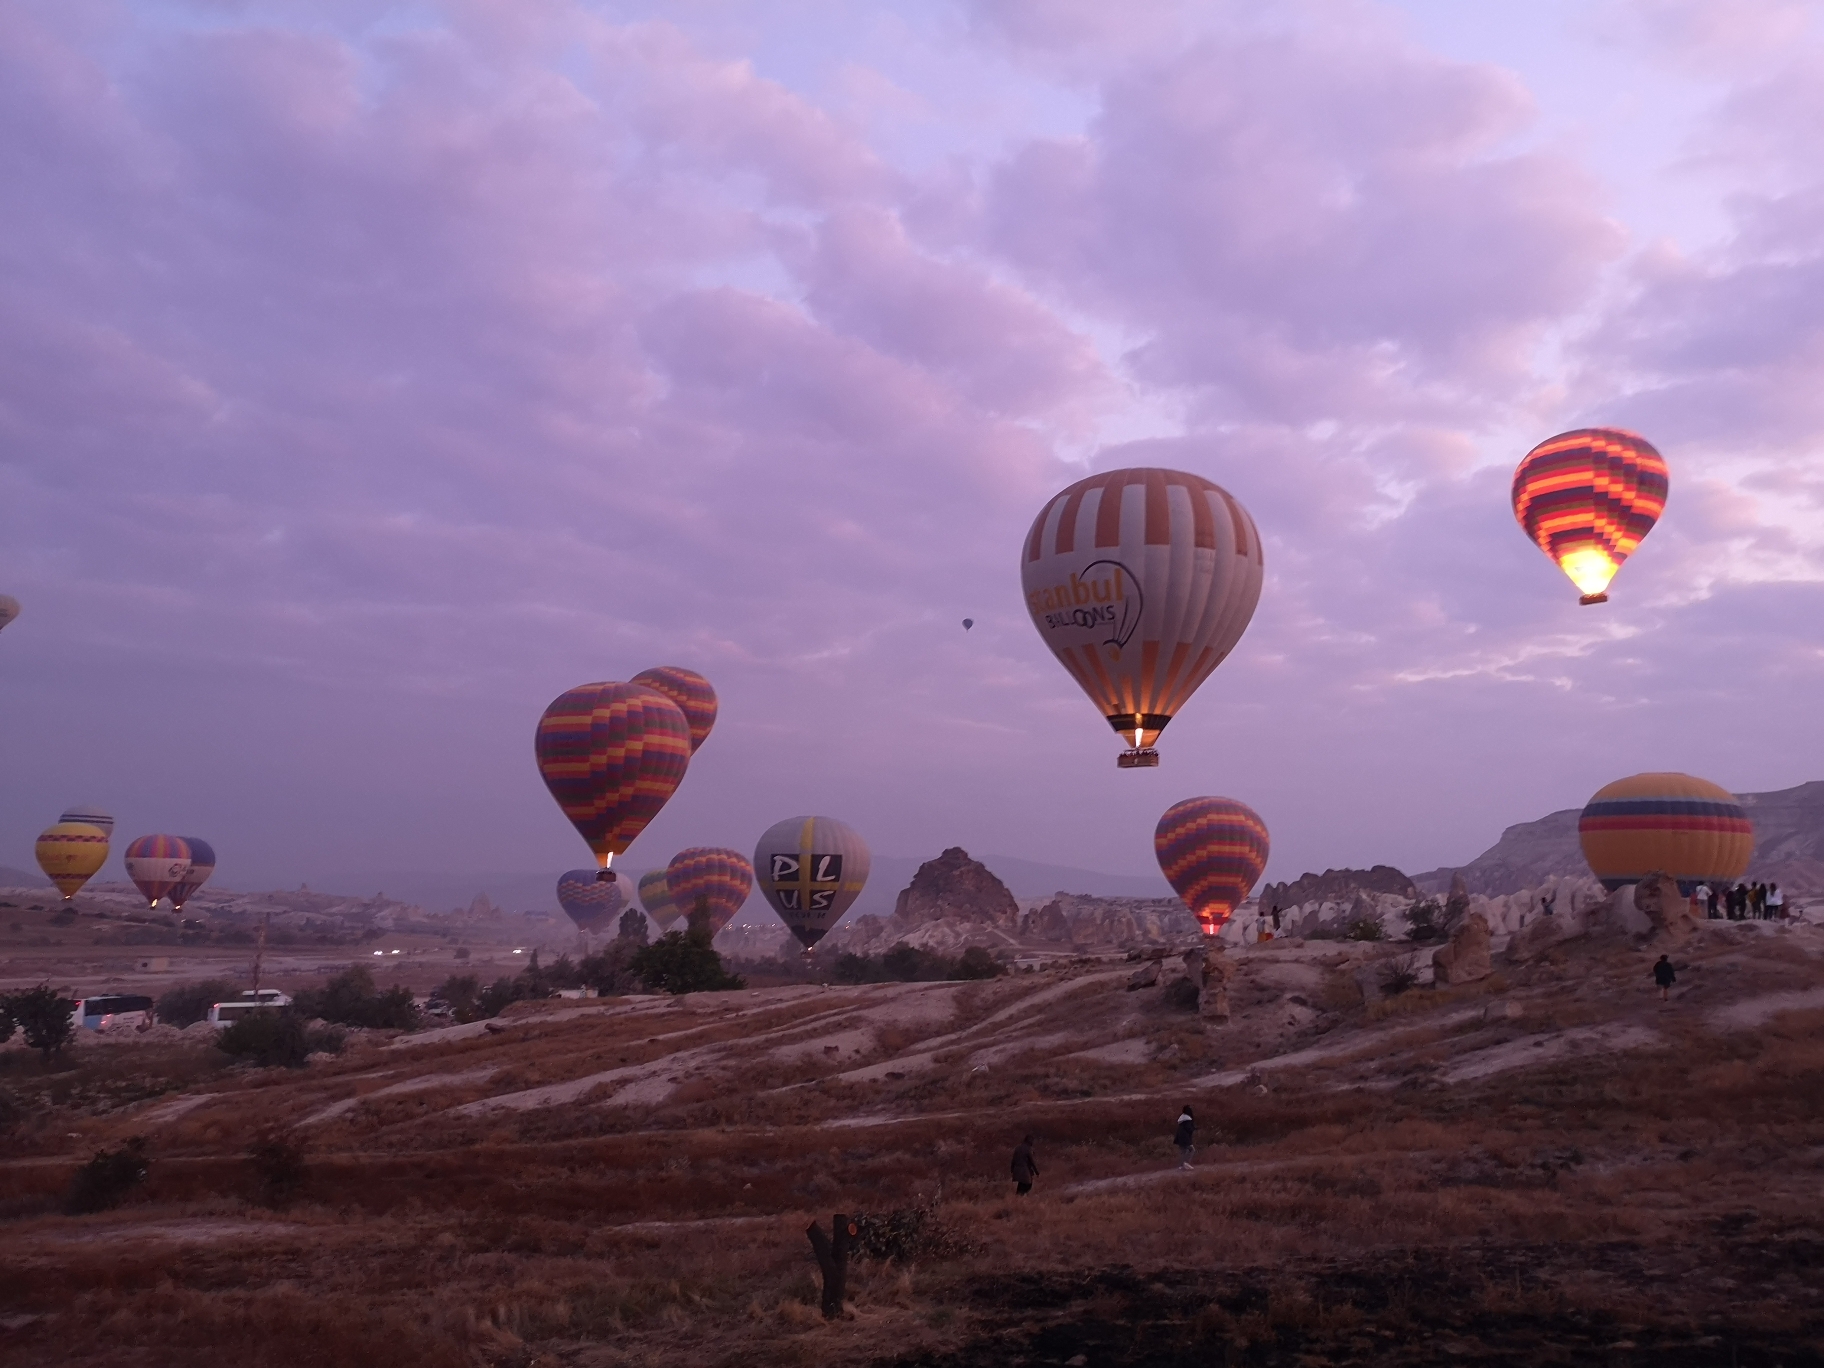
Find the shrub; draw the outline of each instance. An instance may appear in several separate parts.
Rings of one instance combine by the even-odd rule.
[[[216,1043],[220,1050],[237,1058],[248,1059],[260,1067],[303,1067],[311,1050],[302,1017],[292,1010],[261,1009],[247,1014],[219,1033]]]
[[[306,1029],[305,1042],[307,1055],[322,1053],[332,1055],[339,1055],[345,1047],[346,1039],[345,1031],[326,1024]]]
[[[1426,898],[1414,902],[1408,913],[1409,928],[1408,938],[1416,943],[1442,939],[1443,934],[1438,924],[1444,911],[1435,898]]]
[[[1170,1007],[1182,1010],[1196,1010],[1199,1005],[1200,989],[1189,977],[1181,977],[1172,981],[1166,988],[1163,996],[1166,1004]]]
[[[470,958],[471,952],[469,947],[461,946],[456,949],[454,953],[454,958],[458,961],[466,961]]]
[[[299,1195],[309,1176],[303,1146],[289,1134],[275,1128],[262,1131],[247,1156],[257,1184],[257,1199],[264,1205],[276,1208],[286,1206]]]
[[[1005,972],[1005,967],[996,961],[987,949],[977,946],[967,948],[958,960],[954,977],[961,980],[985,980],[994,978]]]
[[[209,979],[174,987],[159,997],[156,1003],[156,1015],[159,1022],[179,1027],[186,1027],[204,1020],[214,1003],[233,999],[237,991],[235,985],[224,979]]]
[[[1380,971],[1379,982],[1383,993],[1389,996],[1395,996],[1411,989],[1418,984],[1420,955],[1416,952],[1385,961]]]
[[[894,1210],[881,1215],[859,1214],[851,1217],[858,1229],[854,1247],[859,1255],[877,1260],[907,1263],[923,1260],[960,1257],[976,1251],[977,1245],[937,1218],[935,1202],[916,1207]]]
[[[908,945],[902,942],[893,946],[878,958],[847,953],[840,954],[831,966],[831,978],[840,983],[923,982],[992,979],[1006,970],[984,947],[969,947],[956,959]]]
[[[745,980],[726,971],[709,938],[698,929],[685,933],[673,931],[639,950],[630,960],[630,967],[649,990],[680,994],[699,991],[723,991],[745,988]]]
[[[149,1173],[150,1162],[146,1155],[145,1137],[132,1137],[118,1150],[103,1150],[94,1155],[75,1175],[63,1203],[66,1214],[88,1214],[111,1209],[119,1205],[133,1189],[145,1181]]]
[[[68,1043],[76,1029],[71,1020],[74,1004],[44,982],[34,988],[21,989],[0,995],[0,1018],[16,1025],[28,1047],[38,1049],[46,1063]],[[0,1039],[11,1037],[8,1029]]]
[[[371,971],[364,965],[355,965],[337,975],[320,988],[299,991],[291,1005],[297,1015],[346,1026],[413,1030],[418,1024],[418,1011],[410,990],[397,986],[383,992],[376,989]]]
[[[1364,916],[1355,919],[1349,923],[1345,938],[1353,941],[1376,942],[1385,939],[1385,928],[1379,916]]]

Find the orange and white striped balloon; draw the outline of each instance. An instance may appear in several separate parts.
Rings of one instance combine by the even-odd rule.
[[[1074,483],[1050,500],[1035,521],[1022,549],[1022,579],[1029,612],[1042,638],[1118,734],[1131,743],[1118,762],[1124,767],[1156,766],[1158,734],[1237,643],[1250,621],[1260,594],[1264,573],[1260,538],[1249,514],[1230,493],[1201,476],[1155,467],[1109,471]]]

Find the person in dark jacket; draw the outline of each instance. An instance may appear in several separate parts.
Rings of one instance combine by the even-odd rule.
[[[1191,1106],[1185,1105],[1182,1110],[1177,1122],[1174,1138],[1174,1143],[1178,1150],[1181,1158],[1180,1169],[1188,1169],[1193,1166],[1195,1123]]]
[[[1016,1185],[1016,1195],[1021,1196],[1027,1195],[1031,1190],[1033,1181],[1039,1174],[1032,1150],[1034,1136],[1027,1134],[1013,1152],[1011,1168],[1012,1177]]]
[[[1653,967],[1652,972],[1654,979],[1660,990],[1662,1002],[1668,1000],[1670,987],[1676,982],[1676,973],[1667,955],[1662,954]]]

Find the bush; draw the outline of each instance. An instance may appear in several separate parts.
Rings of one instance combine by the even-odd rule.
[[[302,1017],[291,1010],[260,1009],[247,1014],[219,1033],[216,1043],[218,1049],[237,1058],[250,1060],[260,1067],[303,1067],[311,1050]]]
[[[1181,1010],[1195,1010],[1199,1007],[1200,989],[1189,977],[1181,977],[1172,981],[1165,989],[1164,1000],[1169,1007]]]
[[[860,1256],[885,1261],[909,1263],[921,1260],[956,1258],[976,1251],[977,1246],[951,1227],[939,1220],[934,1202],[917,1207],[897,1209],[882,1215],[858,1214],[851,1218],[859,1229],[853,1245]]]
[[[343,1051],[346,1041],[345,1032],[333,1026],[327,1025],[306,1028],[305,1042],[307,1055],[321,1054],[338,1055]]]
[[[652,944],[640,948],[630,961],[630,968],[649,990],[679,994],[702,991],[724,991],[745,988],[745,980],[726,971],[708,936],[696,929],[689,932],[671,931]]]
[[[146,1155],[145,1137],[131,1137],[119,1150],[98,1152],[77,1172],[65,1197],[64,1209],[67,1214],[88,1214],[111,1209],[119,1205],[133,1189],[145,1182],[149,1172],[150,1162]]]
[[[174,987],[159,997],[156,1003],[156,1015],[159,1022],[183,1028],[204,1020],[215,1003],[233,999],[238,991],[234,984],[225,979],[209,979]]]
[[[1444,910],[1435,898],[1417,900],[1408,911],[1409,930],[1408,939],[1420,943],[1443,939],[1443,933],[1439,925]]]
[[[257,1200],[269,1207],[279,1208],[290,1204],[301,1192],[309,1176],[303,1146],[287,1133],[276,1129],[268,1129],[260,1133],[247,1156],[257,1184]]]
[[[45,982],[36,987],[0,994],[0,1019],[10,1026],[16,1024],[28,1047],[38,1049],[46,1063],[69,1042],[76,1029],[71,1020],[74,1002],[65,998]],[[0,1039],[10,1038],[12,1030],[6,1028]]]
[[[893,946],[878,958],[847,953],[838,956],[830,969],[831,978],[840,983],[925,982],[992,979],[1006,971],[984,947],[968,947],[959,958],[951,958],[902,943]]]
[[[1389,996],[1396,996],[1417,986],[1419,974],[1419,953],[1412,953],[1386,961],[1380,970],[1379,981],[1383,993]]]
[[[418,1025],[419,1013],[410,990],[397,986],[383,992],[376,989],[371,971],[364,965],[355,965],[337,975],[320,988],[302,990],[293,998],[292,1009],[299,1017],[317,1019],[336,1024],[355,1027],[410,1030]]]
[[[1346,939],[1365,942],[1378,942],[1385,939],[1385,928],[1379,916],[1363,916],[1349,923],[1346,933]]]

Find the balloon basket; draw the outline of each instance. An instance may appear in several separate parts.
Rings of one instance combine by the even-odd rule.
[[[1117,766],[1122,769],[1158,767],[1160,763],[1159,753],[1154,747],[1125,750],[1117,758]]]
[[[1602,593],[1582,595],[1579,600],[1580,605],[1586,606],[1608,602],[1608,594]]]

